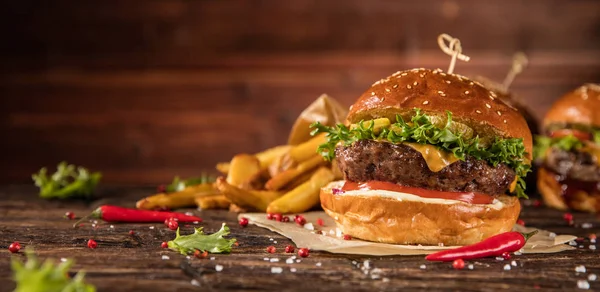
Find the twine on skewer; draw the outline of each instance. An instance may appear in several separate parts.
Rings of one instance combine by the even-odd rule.
[[[517,52],[513,57],[513,61],[512,66],[510,70],[507,74],[503,82],[503,87],[504,91],[507,91],[517,75],[521,73],[528,63],[528,59],[526,55],[522,52]]]
[[[452,57],[447,73],[452,74],[454,70],[456,59],[467,62],[471,59],[469,56],[462,54],[462,49],[460,41],[458,38],[455,38],[447,34],[440,34],[438,37],[438,44],[442,51]],[[448,46],[446,43],[447,40]]]

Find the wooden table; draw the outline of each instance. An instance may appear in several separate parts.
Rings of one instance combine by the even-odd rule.
[[[2,252],[0,259],[0,291],[12,291],[14,284],[11,279],[10,257],[24,257],[7,252],[8,244],[19,240],[23,246],[33,247],[40,258],[74,258],[76,262],[72,270],[86,269],[86,279],[101,291],[228,291],[233,290],[280,291],[284,290],[325,291],[380,291],[385,290],[476,291],[521,290],[539,288],[546,290],[577,290],[577,280],[584,280],[591,274],[600,274],[599,252],[588,247],[595,246],[587,237],[590,233],[598,233],[600,222],[591,214],[574,213],[575,226],[569,226],[562,217],[562,212],[542,207],[524,207],[521,218],[529,225],[563,234],[571,234],[586,238],[579,243],[583,248],[555,254],[540,254],[512,256],[517,266],[510,266],[510,271],[504,268],[512,261],[500,261],[492,258],[466,262],[473,265],[473,269],[453,270],[450,263],[431,263],[418,256],[375,257],[331,254],[312,250],[310,256],[292,264],[285,263],[291,255],[283,253],[284,247],[292,242],[286,238],[256,226],[241,227],[237,224],[236,215],[225,211],[193,211],[201,216],[207,234],[217,231],[223,221],[228,224],[239,244],[230,255],[212,255],[207,259],[191,259],[160,247],[161,242],[174,238],[174,232],[159,224],[115,224],[99,223],[95,229],[90,224],[78,229],[71,228],[73,221],[62,218],[66,211],[75,212],[78,217],[87,214],[96,206],[107,203],[132,206],[136,200],[153,192],[151,188],[112,187],[99,190],[100,199],[89,203],[78,201],[48,201],[37,198],[37,190],[32,186],[2,186],[0,191],[0,245]],[[98,249],[88,249],[86,242],[93,237],[98,243]],[[268,254],[265,248],[273,243],[277,248],[277,254]],[[589,281],[590,290],[600,289],[600,281]],[[585,265],[587,273],[575,273],[578,265]],[[282,273],[273,273],[272,267],[282,267]],[[224,268],[219,272],[214,268],[218,265]],[[129,235],[130,230],[135,231],[135,235]],[[191,226],[183,229],[191,232]]]

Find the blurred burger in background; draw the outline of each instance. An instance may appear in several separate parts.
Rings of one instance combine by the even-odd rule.
[[[316,123],[314,133],[327,133],[327,142],[318,148],[324,157],[336,160],[345,180],[333,182],[321,189],[321,205],[344,233],[365,240],[401,244],[446,245],[463,245],[475,243],[494,235],[511,230],[518,218],[520,207],[518,197],[524,197],[525,178],[530,168],[532,145],[530,129],[519,111],[499,99],[497,93],[464,76],[445,73],[441,70],[414,69],[398,72],[373,84],[351,107],[347,118],[348,124],[329,127]]]
[[[571,209],[589,212],[599,212],[600,206],[600,84],[586,84],[568,93],[554,103],[543,119],[543,132],[544,136],[536,137],[535,157],[541,165],[538,175],[538,189],[547,205],[562,210]]]

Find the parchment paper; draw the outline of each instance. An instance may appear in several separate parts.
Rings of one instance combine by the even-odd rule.
[[[402,245],[369,242],[357,239],[343,240],[341,232],[336,226],[335,221],[322,211],[303,213],[308,225],[302,227],[292,222],[284,223],[266,219],[266,213],[250,213],[240,214],[239,217],[245,217],[249,219],[249,223],[265,228],[289,238],[299,247],[306,247],[312,250],[326,251],[333,253],[369,255],[377,256],[400,255],[415,255],[426,254],[445,249],[453,248],[457,246],[436,246]],[[556,235],[548,231],[538,229],[538,233],[532,237],[521,251],[523,253],[554,253],[575,248],[564,243],[577,239],[575,235]],[[513,230],[523,232],[531,232],[537,228],[525,227],[516,224]],[[324,227],[316,224],[318,217],[324,221]],[[324,231],[326,235],[320,234]]]

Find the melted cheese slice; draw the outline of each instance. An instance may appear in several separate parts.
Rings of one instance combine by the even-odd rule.
[[[442,150],[434,146],[425,144],[411,143],[404,142],[404,144],[408,146],[421,153],[422,157],[423,157],[427,164],[429,169],[433,172],[438,172],[449,165],[459,160],[453,153]]]

